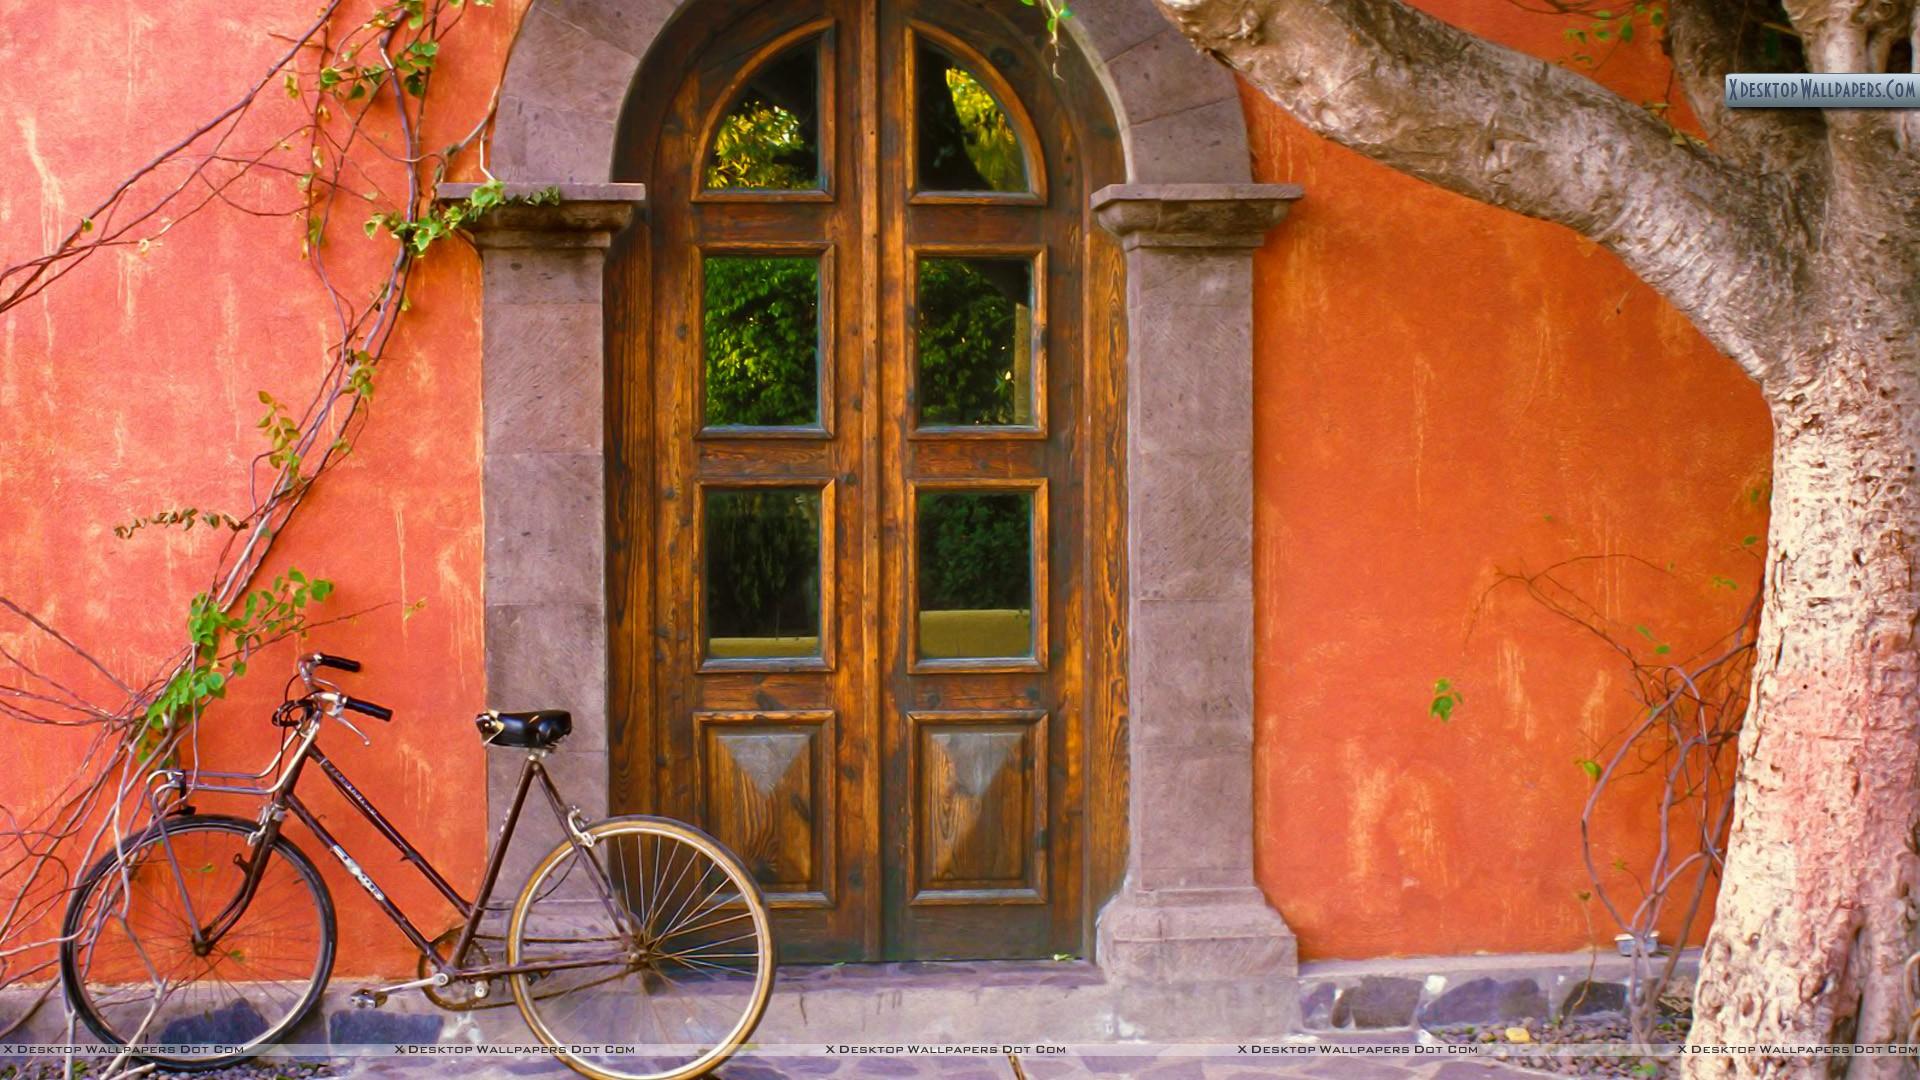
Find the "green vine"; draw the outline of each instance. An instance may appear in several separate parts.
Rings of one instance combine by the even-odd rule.
[[[1059,30],[1062,23],[1074,15],[1069,6],[1069,0],[1021,0],[1022,5],[1030,7],[1039,7],[1045,11],[1049,47],[1057,59],[1061,47]]]
[[[1589,46],[1598,45],[1629,44],[1636,38],[1636,26],[1644,27],[1643,35],[1657,37],[1664,31],[1667,17],[1664,0],[1637,0],[1629,6],[1619,9],[1600,9],[1588,13],[1589,21],[1584,25],[1567,28],[1562,35],[1580,49],[1567,58],[1570,62],[1591,68],[1598,66],[1601,60],[1584,50]]]
[[[478,186],[464,199],[442,207],[430,207],[418,217],[411,217],[398,210],[373,215],[363,224],[367,237],[374,237],[383,229],[399,242],[408,246],[416,256],[424,255],[434,243],[451,236],[465,224],[478,218],[496,207],[507,205],[557,205],[561,200],[559,188],[550,187],[525,195],[505,195],[503,181],[494,178]]]
[[[156,737],[171,727],[177,715],[197,716],[204,704],[224,697],[229,684],[246,673],[248,657],[261,646],[301,632],[307,626],[306,610],[310,604],[322,602],[334,591],[333,582],[322,578],[311,578],[296,568],[275,577],[269,587],[250,591],[242,603],[227,611],[219,607],[208,592],[197,594],[190,603],[186,623],[192,647],[191,657],[171,678],[148,707],[146,717],[149,737]]]
[[[1462,694],[1455,688],[1451,679],[1442,677],[1436,680],[1433,689],[1433,695],[1429,706],[1428,715],[1445,723],[1450,721],[1453,713],[1463,700]]]
[[[237,532],[245,528],[247,523],[245,519],[231,514],[218,511],[202,511],[196,508],[188,507],[161,511],[138,517],[112,528],[115,536],[123,540],[129,539],[141,529],[150,527],[159,528],[179,527],[183,531],[190,531],[196,523],[212,528],[225,528]]]

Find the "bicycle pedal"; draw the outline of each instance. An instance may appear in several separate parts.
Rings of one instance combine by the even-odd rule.
[[[353,992],[350,996],[349,1000],[353,1007],[360,1009],[367,1009],[380,1008],[388,1002],[388,995],[383,991],[368,989],[361,989]]]

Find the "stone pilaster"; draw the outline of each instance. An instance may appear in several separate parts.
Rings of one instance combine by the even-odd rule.
[[[1126,254],[1129,345],[1128,462],[1130,847],[1125,885],[1099,918],[1098,963],[1116,981],[1153,985],[1268,981],[1276,988],[1275,999],[1297,1013],[1295,936],[1256,886],[1253,875],[1252,254],[1301,193],[1297,186],[1237,184],[1116,184],[1094,194],[1099,223],[1120,238]]]
[[[608,245],[646,199],[642,184],[560,184],[558,203],[501,205],[468,226],[483,262],[484,629],[489,707],[505,709],[564,708],[572,713],[575,731],[547,762],[564,789],[591,818],[608,812],[608,679],[603,277]],[[489,811],[495,821],[504,815],[521,756],[495,752],[489,759]],[[537,806],[524,819],[513,861],[528,860],[551,846],[549,814]],[[442,186],[443,199],[464,199],[473,184]],[[529,195],[547,185],[512,184],[508,195]]]

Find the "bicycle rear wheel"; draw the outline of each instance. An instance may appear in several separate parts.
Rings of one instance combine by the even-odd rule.
[[[775,968],[770,922],[760,890],[738,861],[707,834],[677,821],[637,816],[611,819],[590,826],[591,849],[563,841],[535,868],[514,907],[508,931],[508,965],[555,965],[508,978],[516,1001],[535,1035],[572,1069],[597,1080],[683,1080],[703,1076],[721,1064],[752,1034],[770,996]]]
[[[266,859],[256,891],[231,928],[217,940],[195,944],[195,931],[209,925],[242,892],[254,823],[227,817],[195,816],[166,819],[99,861],[81,878],[65,914],[60,959],[68,996],[78,1017],[103,1041],[130,1048],[135,1057],[179,1069],[209,1069],[245,1060],[290,1032],[315,1007],[330,977],[335,945],[335,917],[330,898],[312,861],[283,836],[259,857]]]

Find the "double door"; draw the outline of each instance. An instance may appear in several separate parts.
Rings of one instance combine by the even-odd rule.
[[[1087,236],[1085,156],[1035,24],[1008,22],[1002,4],[830,0],[698,8],[676,32],[688,59],[641,86],[657,99],[630,107],[629,158],[650,187],[643,266],[615,278],[641,331],[613,438],[628,443],[635,512],[613,539],[646,546],[641,580],[615,584],[635,612],[617,649],[633,663],[616,677],[644,721],[626,718],[630,736],[652,746],[649,808],[698,822],[743,857],[767,891],[785,960],[1005,958],[1082,952],[1087,926],[1083,774],[1091,649],[1101,641],[1089,572],[1111,531],[1089,523],[1110,483],[1090,439],[1088,316],[1088,262],[1104,244]]]

